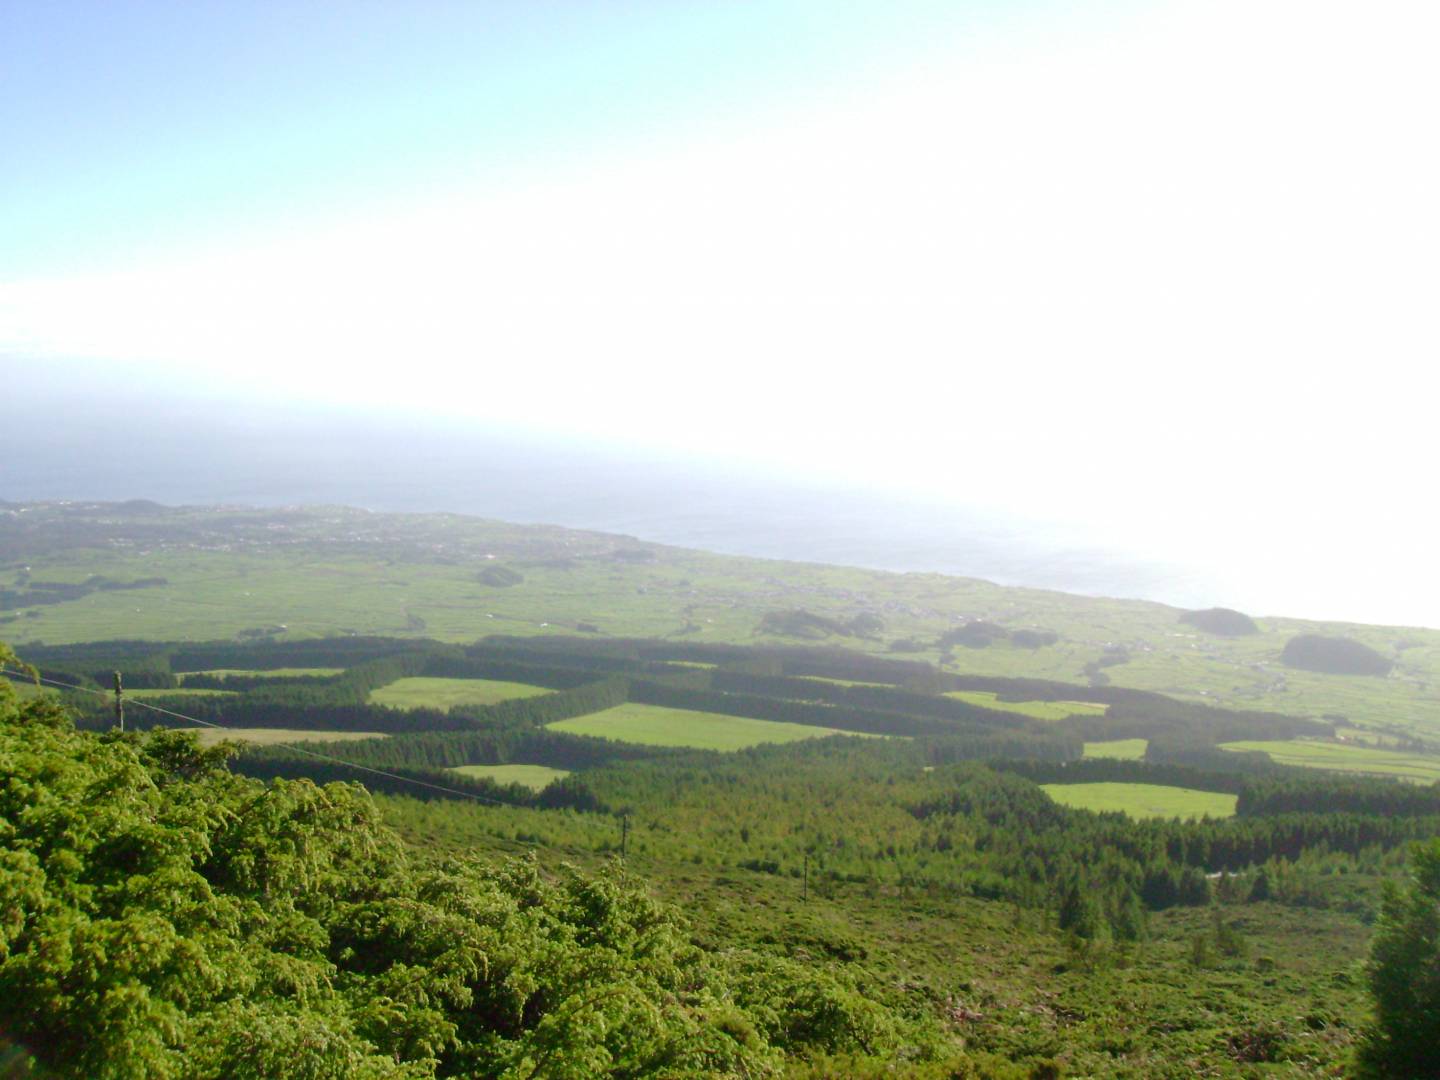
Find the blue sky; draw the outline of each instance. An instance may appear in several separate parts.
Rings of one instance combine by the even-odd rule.
[[[430,186],[486,185],[528,168],[556,167],[622,147],[736,127],[891,72],[958,41],[1041,8],[1036,0],[1007,5],[921,2],[883,4],[767,3],[84,3],[7,4],[0,15],[0,133],[13,152],[0,176],[0,277],[107,264],[156,249],[422,193]]]

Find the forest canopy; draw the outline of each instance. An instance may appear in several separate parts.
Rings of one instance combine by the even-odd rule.
[[[77,1076],[306,1076],[889,1075],[1024,1077],[1062,1066],[1083,1075],[1158,1075],[1143,1063],[1301,1061],[1318,1067],[1350,1059],[1365,1017],[1361,982],[1330,980],[1358,963],[1386,874],[1398,873],[1410,842],[1440,835],[1440,788],[1277,766],[1265,755],[1220,749],[1227,740],[1331,737],[1334,728],[1306,717],[1226,709],[1121,687],[945,673],[923,664],[823,647],[557,636],[489,638],[467,645],[362,636],[278,643],[110,641],[27,649],[61,697],[0,687],[0,1051],[29,1055],[42,1070]],[[629,707],[811,727],[816,737],[721,752],[567,733],[555,723]],[[423,680],[526,685],[535,693],[485,704],[394,708],[370,700],[377,687]],[[1077,808],[1072,796],[1095,786],[1165,791],[1177,808],[1150,820]],[[1130,1012],[1135,995],[1161,994],[1183,974],[1199,996],[1174,1004],[1186,1048]],[[256,741],[203,749],[191,734],[152,728],[182,716]],[[119,669],[134,694],[119,732],[105,685]],[[1262,1000],[1260,1013],[1200,1001],[1229,985]],[[1077,1030],[1051,1004],[1062,984],[1067,1006],[1093,1012],[1095,1023]],[[1133,740],[1138,758],[1087,756],[1106,741]],[[1029,965],[998,978],[987,957],[995,948]],[[1341,951],[1316,959],[1300,941],[1320,931]],[[935,927],[933,943],[911,942],[918,922]],[[534,788],[514,779],[524,770],[546,774]],[[1184,819],[1201,802],[1220,817]]]
[[[570,869],[551,879],[526,858],[492,865],[471,859],[418,860],[383,823],[369,795],[357,785],[253,780],[228,772],[226,745],[202,751],[188,733],[82,733],[48,700],[21,701],[0,681],[0,836],[0,1031],[45,1070],[86,1077],[312,1077],[769,1075],[787,1052],[901,1049],[897,1025],[844,980],[740,950],[718,957],[691,945],[677,913],[653,901],[618,866],[588,877]]]
[[[1355,640],[1312,634],[1303,634],[1290,639],[1284,647],[1281,660],[1290,667],[1330,674],[1363,675],[1382,676],[1388,674],[1393,666],[1392,662],[1368,646]]]

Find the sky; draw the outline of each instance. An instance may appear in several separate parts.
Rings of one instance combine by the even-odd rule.
[[[0,363],[72,385],[125,386],[213,403],[305,403],[525,428],[922,494],[939,501],[1087,520],[1139,549],[1265,568],[1303,542],[1317,587],[1366,591],[1375,564],[1404,568],[1440,626],[1440,591],[1429,582],[1440,250],[1437,7],[1431,0],[1227,0],[774,2],[422,3],[0,3]]]

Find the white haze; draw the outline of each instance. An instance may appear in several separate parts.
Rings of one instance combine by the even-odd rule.
[[[496,172],[401,203],[339,208],[327,219],[159,253],[134,265],[0,285],[0,343],[8,353],[105,367],[226,397],[246,395],[511,423],[922,494],[933,500],[1063,521],[1114,546],[1214,568],[1217,600],[1298,614],[1440,623],[1440,580],[1429,570],[1437,346],[1440,155],[1432,133],[1440,73],[1431,56],[1440,20],[1432,3],[1223,2],[1165,4],[1088,31],[1041,23],[854,90],[682,142],[618,148],[612,156]]]

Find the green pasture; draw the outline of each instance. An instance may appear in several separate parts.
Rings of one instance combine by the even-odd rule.
[[[236,677],[281,678],[310,677],[329,677],[341,674],[346,669],[331,667],[316,667],[312,668],[289,667],[272,669],[212,669],[200,671],[177,673],[182,682],[187,675],[203,675],[221,678]]]
[[[555,722],[547,726],[552,730],[649,745],[732,751],[766,743],[784,743],[836,734],[850,734],[829,728],[748,718],[635,703],[627,703],[599,712]]]
[[[1349,772],[1385,775],[1426,782],[1440,781],[1440,756],[1410,753],[1387,749],[1307,740],[1253,741],[1232,742],[1221,744],[1222,749],[1238,751],[1256,751],[1268,754],[1272,760],[1280,764]]]
[[[202,727],[179,729],[194,732],[202,746],[210,746],[222,741],[237,741],[263,745],[312,741],[329,742],[354,741],[387,737],[386,733],[308,729],[262,728],[218,728]]]
[[[1384,748],[1397,746],[1404,740],[1400,737],[1367,729],[1357,728],[1338,724],[1335,730],[1336,736],[1348,744]]]
[[[1128,760],[1142,760],[1148,747],[1148,740],[1143,738],[1110,740],[1084,743],[1083,758],[1104,758]]]
[[[650,559],[615,559],[616,550],[636,548],[637,541],[548,526],[519,526],[456,515],[391,515],[338,509],[276,513],[288,541],[281,546],[257,511],[176,509],[143,518],[144,527],[167,529],[166,545],[141,554],[106,542],[125,513],[112,506],[83,519],[73,507],[54,513],[54,532],[34,528],[50,511],[32,510],[14,553],[41,580],[78,582],[98,573],[119,581],[164,576],[166,586],[94,593],[72,602],[31,607],[0,631],[23,657],[26,642],[60,643],[103,640],[213,640],[260,633],[285,641],[336,635],[371,634],[466,642],[491,634],[530,635],[574,634],[581,623],[598,627],[601,636],[662,638],[680,635],[692,643],[827,644],[889,656],[896,641],[913,643],[904,658],[937,664],[946,672],[1079,683],[1110,642],[1126,642],[1131,660],[1104,669],[1112,683],[1225,707],[1342,718],[1347,726],[1440,738],[1440,630],[1344,624],[1260,616],[1260,633],[1243,638],[1219,638],[1178,622],[1179,610],[1153,602],[1085,597],[929,573],[903,573],[722,555],[670,547],[646,547]],[[1298,633],[1346,634],[1397,660],[1388,678],[1328,675],[1285,668],[1278,660],[1286,640]],[[886,625],[874,639],[839,637],[813,642],[756,633],[766,612],[787,608],[843,621],[862,611],[883,611]],[[1059,643],[1034,650],[998,645],[942,651],[937,640],[960,617],[1055,631]],[[489,555],[525,577],[514,588],[494,589],[476,580]],[[228,550],[213,550],[215,530],[226,530]],[[93,530],[94,543],[74,542],[79,529]],[[989,708],[1020,704],[981,700]]]
[[[943,696],[963,701],[986,708],[1015,713],[1044,721],[1057,721],[1071,715],[1084,715],[1091,716],[1104,715],[1107,705],[1076,701],[1010,701],[1000,700],[996,693],[984,691],[950,691]]]
[[[537,791],[541,790],[554,781],[569,775],[569,771],[540,765],[516,764],[497,765],[468,765],[455,767],[449,770],[464,776],[488,779],[502,785],[511,784],[523,785]]]
[[[1233,816],[1237,800],[1237,795],[1150,784],[1102,782],[1098,783],[1040,785],[1055,802],[1072,808],[1100,812],[1122,812],[1134,818],[1181,818],[1192,819],[1207,816],[1214,818]]]
[[[428,708],[445,710],[458,705],[489,705],[508,700],[536,696],[554,692],[547,688],[527,684],[497,680],[425,677],[405,677],[371,692],[369,702],[373,704],[405,709]]]

